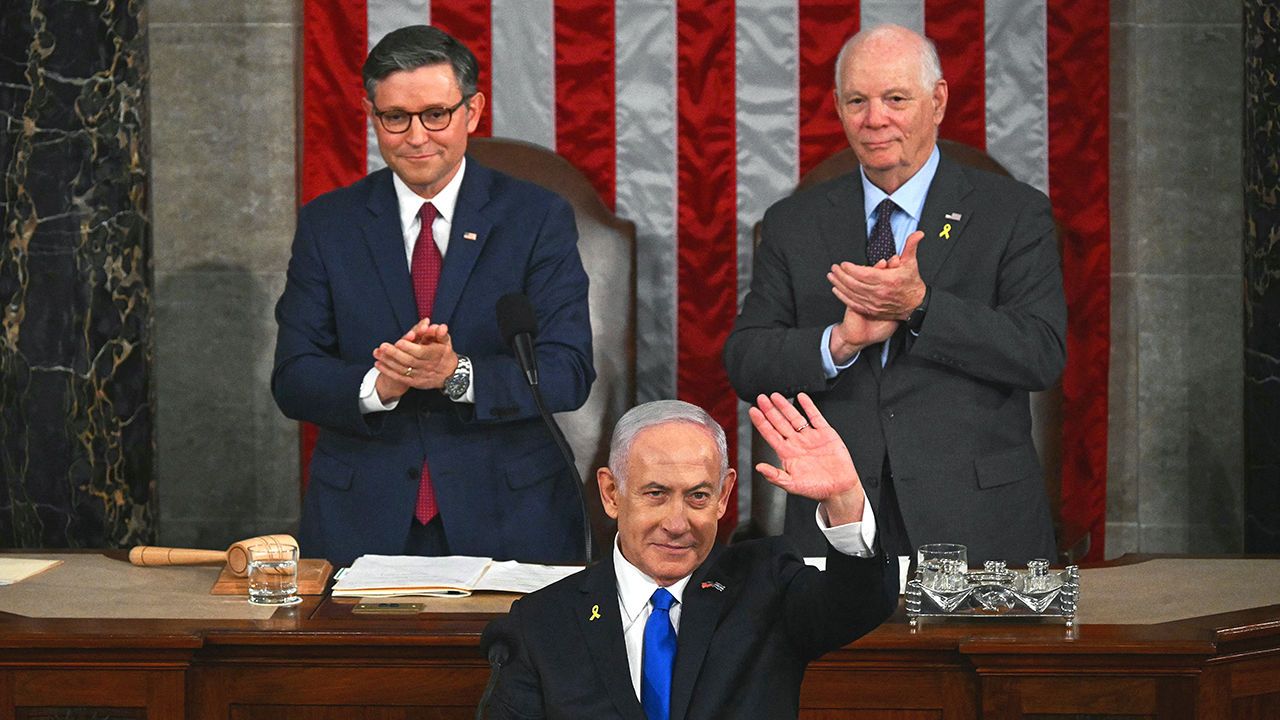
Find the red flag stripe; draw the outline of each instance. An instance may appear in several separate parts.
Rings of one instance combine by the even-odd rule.
[[[556,84],[556,150],[586,175],[609,208],[614,209],[616,192],[615,56],[614,52],[615,18],[612,6],[604,8],[595,0],[556,0],[554,4]]]
[[[488,99],[492,99],[492,69],[491,5],[490,0],[451,0],[447,2],[434,2],[431,8],[431,24],[447,32],[465,44],[476,56],[480,68],[478,89]],[[490,136],[492,129],[491,112],[484,112],[475,135],[480,136]]]
[[[303,49],[303,104],[301,202],[306,203],[318,195],[357,180],[365,174],[365,119],[360,100],[363,95],[360,70],[366,54],[366,3],[362,0],[339,3],[308,2],[304,4]]]
[[[843,41],[858,30],[860,21],[860,3],[856,0],[798,0],[799,91],[798,96],[799,144],[799,173],[801,177],[820,162],[847,145],[843,130],[837,118],[832,94],[835,82],[834,64]]]
[[[984,0],[925,0],[925,34],[935,42],[949,91],[948,109],[940,130],[940,136],[965,143],[981,149],[986,149],[984,10]]]
[[[1109,95],[1109,29],[1106,9],[1073,0],[1048,0],[1047,42],[1050,200],[1065,228],[1063,270],[1068,310],[1068,363],[1064,376],[1063,498],[1062,513],[1064,520],[1091,531],[1092,541],[1088,560],[1101,560],[1104,551],[1106,487],[1110,307],[1109,186]]]
[[[734,0],[679,0],[677,7],[677,249],[678,258],[677,397],[706,409],[724,428],[729,440],[729,458],[736,458],[737,404],[721,360],[721,350],[737,312],[737,265],[734,38]],[[722,538],[737,525],[737,502],[732,500],[720,524]]]

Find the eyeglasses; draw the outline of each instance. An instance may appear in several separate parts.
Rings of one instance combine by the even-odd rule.
[[[416,113],[412,113],[397,109],[382,111],[374,107],[374,113],[386,131],[395,134],[401,134],[406,132],[410,129],[413,117],[416,115],[425,129],[429,131],[440,131],[446,129],[451,123],[453,113],[469,100],[471,96],[464,96],[459,102],[450,107],[431,107]]]

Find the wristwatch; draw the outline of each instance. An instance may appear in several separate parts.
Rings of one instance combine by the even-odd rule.
[[[918,333],[923,323],[927,311],[930,298],[931,289],[926,286],[926,291],[920,305],[911,312],[907,320],[908,329],[914,332]]]
[[[457,367],[454,373],[444,380],[442,389],[445,395],[454,401],[459,401],[465,396],[471,384],[472,364],[468,357],[459,355]]]

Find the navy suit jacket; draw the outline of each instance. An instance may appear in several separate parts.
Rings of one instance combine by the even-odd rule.
[[[797,717],[801,685],[808,662],[873,630],[895,610],[898,597],[897,563],[880,556],[864,559],[844,555],[828,547],[826,573],[805,564],[784,538],[768,538],[715,548],[687,584],[683,597],[671,694],[671,720],[754,718],[769,720]],[[511,658],[499,673],[488,715],[491,720],[584,719],[644,720],[644,714],[630,679],[612,555],[610,551],[600,563],[515,602],[509,615],[496,621],[486,634],[506,644]]]
[[[432,318],[448,324],[455,352],[472,360],[475,405],[451,402],[439,391],[409,390],[394,410],[362,415],[358,405],[360,382],[373,364],[372,352],[381,342],[394,342],[419,320],[390,169],[384,169],[308,203],[300,212],[285,288],[276,308],[278,335],[271,389],[284,415],[320,426],[303,507],[299,540],[304,554],[346,565],[362,554],[402,554],[413,516],[423,458],[427,458],[450,553],[534,561],[569,561],[581,559],[581,513],[572,474],[542,422],[523,374],[500,336],[495,313],[499,297],[517,291],[530,297],[540,326],[535,345],[542,393],[551,412],[571,411],[584,404],[594,377],[588,304],[588,281],[578,253],[575,218],[568,203],[549,191],[486,168],[469,157],[460,190]]]
[[[930,305],[917,338],[901,324],[890,345],[893,358],[882,368],[878,347],[863,351],[853,365],[829,381],[824,375],[819,348],[825,327],[842,320],[844,307],[825,278],[832,264],[847,261],[867,265],[863,188],[857,172],[828,181],[778,202],[766,213],[750,291],[723,352],[729,379],[744,400],[775,391],[788,396],[807,391],[847,445],[877,513],[883,460],[889,458],[898,501],[911,543],[956,542],[967,545],[970,563],[1002,558],[1012,563],[1055,556],[1055,543],[1042,471],[1033,441],[1028,392],[1051,388],[1063,369],[1066,353],[1066,311],[1054,223],[1048,198],[1027,184],[957,163],[943,153],[917,228],[924,233],[917,255],[921,276],[930,290]],[[810,523],[787,523],[803,552],[814,552],[823,540]],[[788,497],[788,518],[813,518],[813,501]]]

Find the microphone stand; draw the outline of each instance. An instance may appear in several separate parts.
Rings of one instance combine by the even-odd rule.
[[[583,520],[583,537],[585,557],[585,563],[590,565],[592,558],[592,547],[591,526],[585,500],[585,494],[583,490],[583,482],[574,460],[573,454],[561,429],[546,406],[538,385],[534,382],[530,384],[536,406],[554,441],[571,472],[574,480]]]

